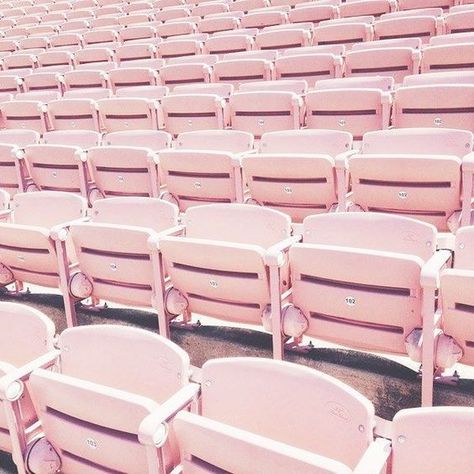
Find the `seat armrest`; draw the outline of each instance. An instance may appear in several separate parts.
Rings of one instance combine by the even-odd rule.
[[[173,418],[180,411],[189,406],[192,402],[196,400],[200,392],[200,385],[195,383],[190,383],[181,389],[152,413],[147,416],[140,424],[138,432],[138,437],[141,444],[160,447],[166,440],[167,430],[163,428],[166,427],[166,423]]]
[[[159,233],[154,233],[154,235],[148,239],[149,249],[159,249],[159,242],[162,237],[175,236],[180,236],[184,234],[185,229],[185,225],[178,225]]]
[[[462,166],[463,170],[467,171],[474,172],[474,152],[469,153],[463,157],[462,162]]]
[[[0,400],[7,400],[14,401],[20,398],[23,392],[24,383],[35,369],[46,369],[54,365],[58,358],[60,353],[60,350],[53,350],[28,363],[21,367],[9,372],[0,379]]]
[[[378,438],[373,442],[371,443],[355,468],[352,474],[381,474],[391,453],[391,441],[383,438]]]
[[[264,261],[266,265],[271,266],[280,266],[284,263],[283,254],[288,251],[290,247],[296,243],[300,242],[302,239],[302,235],[296,235],[283,240],[274,245],[267,249],[264,257]]]
[[[50,237],[55,241],[65,241],[67,237],[69,230],[70,226],[76,223],[83,223],[88,221],[91,219],[88,217],[84,217],[67,222],[59,224],[51,228],[50,233]]]
[[[349,151],[338,154],[335,158],[335,163],[336,169],[338,169],[347,170],[348,166],[348,159],[352,157],[352,156],[360,153],[360,150],[349,150]]]
[[[421,271],[420,280],[421,286],[425,289],[429,288],[433,289],[437,289],[439,286],[439,278],[440,272],[445,264],[447,263],[452,256],[452,252],[449,250],[443,249],[437,251],[423,266]]]
[[[0,222],[4,222],[8,220],[8,219],[11,215],[12,214],[12,210],[2,210],[4,211],[0,211]]]

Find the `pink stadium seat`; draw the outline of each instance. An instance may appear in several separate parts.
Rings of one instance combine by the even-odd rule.
[[[223,129],[227,125],[225,120],[227,115],[227,105],[224,98],[214,93],[205,93],[172,94],[163,98],[161,104],[165,126],[165,130],[175,136],[181,133],[195,130],[218,129]]]
[[[67,51],[55,51],[53,50],[38,54],[37,58],[38,60],[38,67],[44,68],[45,67],[72,66],[74,58],[73,54]]]
[[[170,40],[157,44],[157,51],[160,58],[166,59],[184,56],[190,56],[197,55],[202,53],[202,43],[198,41],[192,40]]]
[[[31,74],[24,77],[23,82],[24,89],[27,91],[55,91],[59,93],[63,93],[63,80],[62,73],[68,72],[72,70],[72,66],[51,66],[51,68],[40,68],[36,69],[34,74]],[[40,72],[42,71],[49,71],[47,72]]]
[[[270,304],[270,275],[275,269],[268,258],[277,248],[283,250],[292,243],[290,217],[271,209],[241,204],[210,204],[188,208],[184,217],[184,235],[159,238],[158,245],[170,277],[169,288],[162,287],[163,305],[159,310],[161,335],[169,336],[168,321],[179,316],[183,317],[184,322],[191,320],[192,312],[217,318],[221,320],[262,326],[262,313]],[[281,268],[283,282],[282,291],[288,290],[287,266]],[[212,254],[212,266],[209,258]]]
[[[207,83],[212,82],[213,76],[212,67],[204,63],[190,63],[186,64],[169,64],[160,69],[160,79],[162,84],[166,86],[171,90],[177,85],[195,83]]]
[[[114,62],[114,54],[112,50],[104,47],[105,48],[88,48],[77,51],[74,55],[74,62],[76,66],[88,65],[92,65],[96,63],[105,63]]]
[[[236,87],[245,82],[261,80],[265,81],[274,79],[274,68],[273,63],[265,59],[230,59],[217,62],[214,67],[214,74],[216,82],[223,82],[232,84]]]
[[[169,94],[169,89],[165,86],[134,86],[130,87],[121,88],[116,90],[115,97],[132,97],[153,100],[161,101],[162,98]],[[160,114],[160,110],[157,112]]]
[[[103,7],[95,8],[94,11],[94,15],[97,19],[98,18],[102,16],[117,15],[121,15],[123,12],[122,8],[118,5],[104,5]]]
[[[201,48],[203,47],[202,43],[208,39],[210,35],[208,33],[204,33],[196,32],[197,33],[192,33],[180,35],[177,35],[171,38],[171,40],[190,41],[197,41],[201,43]]]
[[[27,35],[30,36],[52,36],[56,34],[57,34],[57,27],[52,25],[41,25],[40,23],[40,25],[28,27],[27,30]]]
[[[185,18],[190,16],[190,12],[189,8],[181,5],[180,6],[166,7],[161,10],[155,14],[155,19],[159,21],[164,22],[174,19],[181,19],[185,20]]]
[[[430,46],[435,46],[447,44],[460,43],[472,43],[474,40],[474,32],[470,32],[468,33],[462,33],[446,34],[438,36],[432,37],[430,40]]]
[[[379,444],[373,440],[372,428],[375,424],[374,408],[371,402],[353,389],[334,378],[310,368],[285,362],[246,357],[238,358],[216,359],[205,363],[203,367],[203,378],[202,399],[202,415],[182,411],[177,415],[174,424],[182,455],[180,472],[200,472],[204,465],[209,472],[252,472],[255,468],[274,473],[299,472],[319,474],[348,474],[354,472],[368,472],[355,470],[359,462],[367,462],[375,468],[375,459],[365,458]],[[377,452],[379,456],[378,463],[383,465],[389,453],[381,447]],[[308,411],[295,422],[295,406],[304,407]],[[327,407],[343,407],[342,415],[335,415],[335,411]],[[345,422],[338,422],[343,415]]]
[[[201,63],[205,64],[209,66],[213,66],[219,59],[218,55],[212,54],[198,54],[200,55],[188,56],[183,56],[179,57],[171,58],[166,61],[167,65],[184,64],[192,64]]]
[[[71,51],[76,51],[81,48],[83,44],[83,40],[81,35],[74,33],[66,33],[62,34],[58,34],[57,36],[52,36],[50,40],[52,48],[71,48]]]
[[[88,99],[96,101],[100,99],[108,98],[112,97],[112,90],[108,88],[77,88],[79,89],[68,90],[64,92],[63,97],[66,99]]]
[[[463,70],[465,71],[458,71],[436,72],[426,73],[408,76],[404,77],[403,86],[411,86],[434,85],[441,84],[439,85],[462,84],[472,85],[474,78],[474,71]]]
[[[61,96],[57,90],[39,90],[37,91],[30,91],[19,93],[15,95],[15,101],[38,101],[42,102],[46,104],[50,101],[54,100],[58,100]]]
[[[170,148],[172,143],[172,136],[168,133],[164,131],[152,130],[132,130],[130,131],[126,131],[114,132],[106,134],[104,138],[104,145],[119,146],[133,146],[149,148],[154,152],[156,152]]]
[[[328,53],[315,53],[285,55],[276,59],[275,64],[275,73],[276,79],[301,79],[307,81],[309,88],[314,87],[317,81],[332,78],[337,78],[342,77],[343,64],[343,60],[341,56]]]
[[[328,24],[320,25],[315,28],[313,34],[313,45],[327,45],[342,44],[350,48],[354,44],[359,42],[372,41],[373,37],[373,29],[371,25],[363,22],[359,22],[358,19],[354,19],[353,22]]]
[[[11,70],[13,71],[17,69],[33,69],[37,67],[37,56],[30,54],[13,54],[2,59],[2,68],[5,70]]]
[[[209,14],[229,12],[229,8],[228,4],[223,2],[206,2],[195,6],[191,8],[191,16],[198,16],[203,18]]]
[[[306,93],[307,85],[305,81],[287,80],[280,81],[256,82],[243,84],[239,92],[232,95],[229,102],[232,128],[252,133],[256,138],[260,138],[264,133],[274,131],[300,128],[304,121],[304,112],[302,95]]]
[[[59,12],[49,11],[51,12],[43,15],[42,15],[41,19],[41,23],[44,24],[58,25],[58,26],[66,22],[66,14],[63,12]]]
[[[26,37],[30,28],[24,27],[14,27],[6,30],[4,34],[5,38],[13,38],[17,40]]]
[[[163,67],[165,63],[165,59],[158,59],[154,58],[152,59],[143,59],[139,60],[139,59],[128,60],[124,63],[119,64],[119,66],[123,65],[125,67],[142,67],[151,69],[157,71]]]
[[[10,18],[20,17],[26,14],[23,8],[12,8],[4,11],[4,16]]]
[[[92,22],[92,19],[88,18],[86,19],[79,19],[69,20],[65,23],[60,26],[59,30],[61,34],[72,33],[83,33],[89,30],[90,26],[91,26],[89,22]]]
[[[474,85],[470,84],[439,84],[402,87],[395,92],[392,121],[393,125],[398,128],[415,127],[430,127],[455,128],[474,131]]]
[[[143,11],[136,13],[118,17],[119,26],[120,25],[126,28],[130,26],[134,27],[135,26],[145,24],[153,21],[154,17],[153,11],[147,12]]]
[[[117,89],[115,93],[115,97],[127,97],[144,99],[161,101],[162,98],[169,94],[169,90],[168,87],[162,86],[136,86],[132,87],[126,87],[122,89]],[[159,115],[162,112],[158,111]]]
[[[424,339],[429,338],[433,328],[435,305],[435,289],[426,274],[437,276],[441,268],[451,258],[451,252],[444,250],[436,252],[436,229],[432,225],[405,217],[375,213],[331,213],[306,217],[304,221],[303,242],[293,245],[289,251],[292,285],[291,306],[284,308],[281,322],[273,320],[272,325],[280,337],[293,336],[298,342],[303,334],[361,350],[395,354],[410,355],[417,346],[416,336],[422,332]],[[432,396],[432,379],[431,384],[424,382],[422,397],[424,402]],[[408,239],[406,235],[417,235],[416,239]],[[274,347],[278,339],[274,332]],[[283,348],[281,338],[280,355]],[[427,368],[431,364],[426,360]],[[426,382],[431,378],[427,375]]]
[[[23,91],[23,80],[21,76],[17,75],[19,71],[15,71],[15,75],[11,74],[5,75],[0,73],[0,93],[17,93]]]
[[[0,188],[6,190],[12,196],[18,192],[24,192],[26,184],[23,179],[27,172],[24,168],[24,164],[16,158],[19,153],[25,146],[33,144],[39,143],[40,137],[39,133],[32,130],[4,130],[0,131]]]
[[[136,146],[117,146],[94,147],[89,149],[87,155],[92,171],[93,180],[98,191],[94,193],[94,199],[91,195],[91,202],[98,196],[106,197],[123,196],[152,197],[158,197],[160,192],[160,184],[158,178],[158,157],[152,149]]]
[[[474,413],[472,408],[466,407],[436,407],[434,408],[416,408],[402,410],[395,415],[393,422],[392,463],[392,474],[415,474],[425,469],[429,472],[436,473],[450,471],[462,474],[467,474],[471,471],[472,452],[469,448],[474,420]],[[461,437],[467,438],[466,442],[458,442]]]
[[[49,145],[62,145],[73,146],[85,149],[95,146],[99,146],[102,141],[102,135],[96,131],[88,130],[61,130],[57,131],[52,131],[44,133],[42,143]]]
[[[19,46],[18,41],[17,41],[10,39],[1,39],[0,42],[0,51],[4,52],[8,51],[9,52],[14,52],[18,50]]]
[[[66,91],[79,89],[108,88],[109,82],[107,74],[102,71],[86,70],[73,70],[75,71],[66,72],[63,76],[64,86]]]
[[[157,9],[161,10],[168,7],[173,7],[182,6],[183,2],[182,0],[157,0],[153,2],[153,7]]]
[[[474,32],[474,10],[470,10],[466,11],[458,12],[447,14],[445,18],[446,32],[448,34]]]
[[[118,34],[115,30],[98,29],[94,29],[90,31],[83,34],[83,38],[85,47],[98,47],[96,48],[105,47],[109,47],[113,48],[115,44],[119,41]]]
[[[253,51],[245,51],[225,54],[223,59],[226,60],[243,59],[247,60],[248,59],[257,59],[269,61],[274,62],[279,55],[279,52],[274,50],[257,50]]]
[[[243,183],[240,163],[242,154],[249,152],[253,149],[253,136],[249,133],[233,130],[209,130],[211,131],[189,132],[181,134],[176,138],[176,148],[159,152],[160,164],[166,186],[166,191],[161,198],[177,204],[180,210],[184,211],[189,207],[207,203],[226,202],[243,202]]]
[[[53,130],[87,130],[100,131],[97,103],[93,100],[84,98],[64,98],[57,101],[48,102],[48,114]]]
[[[381,75],[393,77],[396,84],[402,83],[405,75],[418,74],[421,60],[421,52],[412,48],[402,47],[395,47],[381,48],[374,47],[374,49],[368,49],[354,50],[347,52],[345,59],[345,77],[362,76],[376,76]],[[377,41],[372,43],[379,43]]]
[[[195,84],[183,85],[176,86],[174,90],[174,94],[214,94],[219,96],[223,98],[227,101],[233,93],[234,89],[231,84],[221,83],[211,83],[199,84]]]
[[[207,33],[211,34],[219,32],[227,32],[230,34],[234,30],[240,27],[240,19],[230,15],[225,17],[208,17],[198,21],[197,26],[198,30],[203,33]]]
[[[129,14],[133,12],[142,11],[147,11],[153,9],[153,6],[151,2],[135,1],[137,2],[134,2],[123,5],[123,12]]]
[[[250,194],[250,202],[272,208],[288,214],[294,222],[302,222],[306,216],[336,209],[338,201],[336,171],[336,156],[349,151],[352,146],[352,136],[346,132],[323,130],[296,130],[267,133],[262,136],[258,153],[245,156],[242,161],[243,170],[247,181]],[[342,175],[342,185],[344,180]]]
[[[32,184],[36,190],[43,191],[61,191],[79,194],[87,200],[89,189],[89,183],[90,179],[86,161],[86,157],[80,148],[76,146],[71,146],[50,144],[28,145],[20,155],[26,165],[32,180]]]
[[[343,3],[339,8],[340,16],[343,18],[365,16],[371,16],[378,17],[385,13],[393,12],[397,6],[396,2],[389,0],[357,0]]]
[[[399,10],[411,10],[423,8],[441,8],[447,10],[456,3],[454,0],[427,0],[429,1],[421,0],[399,0]]]
[[[19,49],[25,52],[28,52],[28,50],[45,49],[50,48],[50,41],[48,37],[32,37],[19,40]]]
[[[451,70],[451,71],[466,70],[474,70],[474,49],[472,44],[466,43],[457,44],[455,43],[436,46],[428,46],[424,48],[421,66],[421,73],[431,72]]]
[[[20,100],[0,103],[0,112],[3,123],[7,129],[25,129],[34,130],[41,134],[47,131],[48,127],[46,116],[47,110],[46,104],[38,100]]]
[[[156,48],[154,45],[145,43],[130,43],[123,46],[118,47],[116,51],[116,58],[117,62],[121,65],[126,65],[128,61],[140,60],[155,59],[156,57]]]
[[[395,39],[390,39],[373,41],[364,43],[358,43],[353,45],[352,51],[358,51],[370,49],[400,48],[409,48],[417,50],[422,50],[422,43],[420,38],[393,38]],[[439,37],[434,37],[430,39],[430,42],[435,40]]]
[[[133,41],[144,40],[142,41],[151,40],[155,40],[156,34],[156,30],[154,27],[145,25],[139,25],[135,26],[131,26],[119,31],[119,37],[121,42],[125,44],[128,41]]]
[[[114,69],[108,72],[109,79],[113,92],[120,88],[138,86],[156,86],[158,82],[158,73],[150,68],[127,67],[122,66],[121,68]]]
[[[235,52],[249,51],[255,48],[255,42],[252,36],[248,35],[234,35],[230,31],[228,35],[214,36],[205,41],[205,51],[210,54],[222,55]]]
[[[161,422],[172,423],[176,408],[185,408],[196,400],[199,389],[198,385],[189,383],[190,364],[188,355],[172,342],[143,329],[106,325],[75,328],[64,331],[59,338],[59,352],[60,368],[55,371],[36,369],[30,377],[31,395],[45,436],[31,445],[28,454],[28,465],[36,465],[38,473],[50,467],[68,472],[82,472],[92,468],[112,471],[152,473],[160,470],[169,471],[178,460],[177,449],[162,430],[160,449],[154,443],[160,436]],[[49,453],[48,461],[41,455],[46,449]],[[161,360],[166,365],[149,363],[153,360]],[[85,431],[87,438],[83,440]]]
[[[31,372],[37,368],[47,368],[54,363],[57,354],[54,348],[55,328],[54,323],[41,312],[31,307],[9,302],[0,302],[0,382],[2,389],[0,396],[0,403],[2,407],[0,418],[0,448],[4,451],[15,454],[15,458],[19,472],[25,472],[22,456],[22,451],[27,443],[31,441],[38,433],[38,429],[34,425],[38,420],[28,391],[23,384],[28,383]],[[14,407],[21,410],[22,418],[15,427]],[[15,389],[16,380],[21,380],[21,390]],[[23,437],[19,436],[19,432],[23,433]],[[20,400],[15,399],[20,396]]]
[[[86,214],[87,206],[86,200],[79,196],[69,193],[44,191],[35,193],[16,194],[13,198],[13,202],[10,221],[0,223],[0,237],[2,244],[0,251],[0,261],[2,265],[2,285],[17,282],[17,288],[21,288],[23,282],[54,288],[59,288],[59,272],[62,265],[74,265],[75,259],[73,254],[69,254],[69,260],[63,260],[65,248],[71,244],[68,238],[61,244],[58,240],[58,232],[71,221],[84,218]],[[68,294],[64,296],[65,300],[69,298]],[[47,214],[43,209],[48,209]]]
[[[16,19],[16,25],[19,26],[36,26],[40,24],[41,20],[42,19],[38,16],[32,15],[26,15]]]
[[[108,17],[92,18],[89,20],[91,31],[109,30],[115,30],[119,28],[119,16],[106,16]],[[83,33],[87,32],[84,29]]]
[[[442,34],[442,21],[433,16],[407,16],[405,17],[397,17],[382,19],[376,22],[374,26],[374,39],[379,40],[401,38],[409,38],[413,37],[420,38],[423,43],[428,43],[431,36]]]
[[[157,36],[164,39],[176,36],[192,34],[196,32],[197,28],[195,23],[188,21],[182,21],[178,22],[167,22],[160,25],[156,27]]]
[[[468,194],[468,183],[472,181],[472,166],[469,154],[472,148],[473,137],[471,132],[459,130],[413,128],[415,129],[396,129],[368,133],[364,137],[360,151],[355,153],[349,158],[348,163],[352,186],[350,197],[349,210],[384,212],[404,215],[430,223],[443,232],[450,231],[455,232],[459,225],[470,223],[470,211],[472,196]]]
[[[318,82],[314,91],[310,91],[305,97],[306,111],[306,123],[308,128],[323,128],[351,132],[355,140],[360,140],[366,132],[388,128],[390,119],[391,97],[388,91],[393,84],[393,78],[383,77],[363,78],[332,79]]]
[[[311,43],[311,32],[303,29],[278,29],[280,30],[264,31],[256,35],[255,41],[257,48],[261,50],[283,50],[291,48],[296,48],[309,46]]]
[[[140,129],[155,130],[158,128],[157,119],[157,102],[140,98],[133,98],[121,97],[119,98],[102,99],[97,102],[99,110],[101,121],[106,131],[110,132],[126,130],[135,130]]]
[[[127,196],[101,199],[94,202],[91,221],[85,226],[81,224],[71,226],[71,234],[79,261],[79,271],[66,274],[63,283],[63,289],[71,293],[76,302],[92,296],[96,301],[102,298],[116,303],[157,309],[153,295],[159,290],[153,265],[157,264],[158,253],[147,243],[152,240],[157,240],[159,234],[167,231],[174,232],[178,223],[178,210],[176,206],[155,198]],[[67,321],[75,325],[77,321],[73,304],[70,308],[71,317]],[[110,258],[118,258],[117,264],[110,266]],[[114,245],[107,242],[113,235]],[[85,249],[93,250],[93,257]],[[125,293],[122,288],[128,288]]]
[[[266,10],[251,12],[242,17],[241,22],[241,26],[244,28],[257,28],[261,29],[265,27],[284,24],[288,22],[288,18],[285,12],[278,11],[268,11]]]
[[[337,8],[331,5],[323,5],[319,2],[315,3],[306,3],[300,6],[298,5],[288,13],[290,23],[294,24],[301,23],[313,23],[317,25],[320,21],[331,20],[339,17],[339,12]]]

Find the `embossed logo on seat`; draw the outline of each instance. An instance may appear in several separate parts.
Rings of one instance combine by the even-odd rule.
[[[347,423],[350,419],[350,415],[347,409],[342,405],[336,402],[332,401],[328,402],[327,402],[326,406],[328,410],[329,413],[334,416]]]

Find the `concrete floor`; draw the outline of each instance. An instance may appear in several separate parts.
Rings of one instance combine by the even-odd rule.
[[[399,409],[420,406],[420,380],[416,374],[417,365],[403,357],[386,357],[349,350],[312,340],[316,347],[306,354],[287,353],[286,360],[309,366],[336,377],[361,392],[374,403],[377,415],[390,421]],[[172,340],[188,352],[194,366],[201,367],[206,360],[219,357],[240,356],[271,357],[271,336],[248,327],[221,327],[218,321],[207,318],[200,318],[203,325],[192,331],[180,329],[172,329]],[[97,312],[79,308],[78,314],[79,324],[122,324],[140,327],[153,331],[157,329],[157,316],[148,311],[112,306]],[[474,371],[472,367],[460,366],[459,374],[468,378],[462,379],[457,386],[436,385],[434,401],[435,405],[451,405],[474,406]],[[4,294],[0,295],[0,300],[6,300],[20,302],[34,306],[49,316],[55,322],[58,333],[66,328],[62,298],[59,294],[44,293],[44,289],[34,289],[32,294],[15,297]],[[16,472],[9,456],[0,454],[0,473],[4,474]]]

